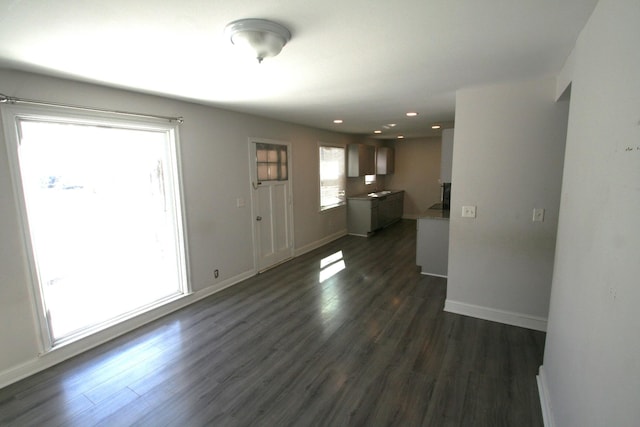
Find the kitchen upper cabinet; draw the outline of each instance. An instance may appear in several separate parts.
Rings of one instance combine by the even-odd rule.
[[[394,150],[392,147],[378,147],[376,157],[376,174],[381,175],[394,174],[394,163],[395,159]]]
[[[442,133],[441,158],[441,167],[440,182],[452,182],[452,165],[453,153],[454,133],[454,129],[445,129]]]
[[[348,147],[348,170],[347,177],[357,177],[367,175],[372,175],[376,174],[376,148],[373,146],[362,144],[350,144]]]

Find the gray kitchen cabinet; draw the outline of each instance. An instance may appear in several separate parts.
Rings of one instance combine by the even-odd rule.
[[[395,159],[394,148],[390,147],[378,147],[376,153],[376,174],[381,175],[394,174],[394,165]]]
[[[379,200],[379,206],[378,210],[379,224],[380,228],[385,227],[397,221],[402,217],[403,209],[403,198],[404,192],[395,192],[386,196]]]
[[[403,205],[404,191],[398,191],[376,196],[369,196],[365,195],[352,197],[348,198],[347,213],[347,225],[349,234],[361,236],[367,236],[376,230],[388,226],[402,218],[403,210]]]
[[[403,215],[404,195],[404,191],[402,191],[393,194],[392,203],[392,217],[394,221],[401,219]]]
[[[374,175],[376,172],[376,148],[373,146],[362,144],[348,144],[348,169],[347,177],[356,177],[368,175]]]
[[[366,236],[378,228],[378,223],[379,203],[377,199],[349,199],[347,207],[347,225],[349,234],[360,236]]]

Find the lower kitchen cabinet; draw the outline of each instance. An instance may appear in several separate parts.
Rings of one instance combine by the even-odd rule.
[[[374,199],[348,199],[347,210],[347,226],[349,234],[361,236],[366,236],[373,231],[378,228],[378,211],[379,213],[378,201]]]
[[[347,213],[347,225],[349,234],[361,236],[366,236],[378,229],[383,228],[397,221],[402,218],[404,193],[402,190],[379,196],[371,196],[365,195],[352,197],[348,198]]]

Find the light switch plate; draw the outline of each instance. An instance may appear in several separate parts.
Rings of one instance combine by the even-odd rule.
[[[237,198],[236,203],[237,208],[240,208],[245,206],[245,202],[244,198]]]
[[[533,219],[532,217],[533,222],[542,222],[544,221],[544,217],[545,209],[543,208],[534,208],[533,211]]]
[[[476,216],[476,206],[463,206],[462,209],[462,217],[475,218]]]

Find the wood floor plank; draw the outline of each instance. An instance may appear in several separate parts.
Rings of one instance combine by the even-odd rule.
[[[236,426],[272,425],[313,426],[466,426],[499,425],[538,426],[542,423],[535,378],[545,348],[543,333],[443,312],[447,279],[420,275],[415,265],[415,221],[404,220],[367,238],[346,236],[169,315],[59,365],[0,390],[0,426],[76,425],[200,426],[213,425]],[[341,254],[346,268],[320,281],[321,261],[335,253]]]

